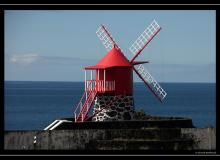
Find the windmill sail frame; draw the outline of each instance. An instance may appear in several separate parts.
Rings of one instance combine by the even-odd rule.
[[[98,36],[102,43],[105,47],[107,50],[108,51],[109,51],[115,46],[117,48],[119,48],[115,41],[112,37],[110,33],[104,25],[101,25],[96,32],[97,36]]]
[[[143,50],[151,41],[157,34],[161,29],[161,28],[158,23],[154,20],[151,23],[134,42],[129,49],[130,51],[134,56],[130,61],[130,62],[134,62],[134,61]],[[137,68],[137,66],[134,66],[133,68],[136,73],[149,88],[154,95],[162,102],[162,101],[166,96],[167,94],[159,84],[142,64],[139,64]]]
[[[143,32],[136,40],[131,46],[129,49],[134,56],[131,60],[132,63],[143,50],[151,41],[157,34],[161,29],[161,28],[158,23],[154,20],[153,21]]]
[[[160,85],[147,70],[141,63],[140,65],[137,66],[139,67],[133,67],[135,71],[138,75],[150,89],[158,99],[162,102],[162,101],[166,96],[167,94]]]
[[[135,59],[137,58],[144,49],[152,40],[158,33],[161,29],[161,28],[158,23],[154,20],[150,23],[150,24],[134,42],[129,48],[130,52],[135,56],[129,61],[133,64]],[[133,69],[136,73],[143,81],[149,88],[154,95],[160,100],[161,103],[164,98],[165,98],[167,94],[159,84],[142,64],[140,64],[136,66],[133,66]],[[109,51],[114,47],[121,50],[122,54],[123,53],[119,46],[117,44],[108,30],[104,25],[101,25],[96,32],[97,35],[107,50],[108,51]]]

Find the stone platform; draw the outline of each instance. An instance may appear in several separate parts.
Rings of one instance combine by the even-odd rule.
[[[216,146],[216,128],[195,128],[192,123],[192,119],[177,117],[152,117],[148,120],[118,121],[109,121],[95,122],[91,121],[87,122],[75,123],[74,118],[62,118],[55,121],[44,130],[42,131],[5,131],[4,138],[4,149],[7,150],[71,150],[94,150],[92,151],[105,150],[139,150],[158,151],[156,150],[165,151],[192,151],[199,150],[215,152]]]
[[[166,151],[165,154],[168,151],[188,151],[193,152],[198,151],[211,151],[215,152],[216,146],[216,132],[215,128],[148,128],[142,129],[85,129],[63,130],[55,130],[33,131],[5,131],[4,136],[4,149],[7,150],[70,150],[69,154],[73,154],[75,150],[85,151],[87,153],[88,149],[92,151],[91,153],[97,153],[93,151],[102,151],[98,153],[104,153],[103,151],[126,151],[130,150]],[[125,152],[127,153],[131,153],[131,152]],[[120,152],[121,153],[126,153],[124,152]]]
[[[75,123],[74,118],[63,118],[59,119],[64,122],[62,123],[61,123],[54,128],[53,126],[53,130],[62,130],[81,129],[132,129],[151,128],[194,128],[193,124],[191,119],[178,117],[158,117],[154,116],[156,117],[152,117],[148,120],[141,120],[113,121],[104,121],[92,122],[94,121],[79,122]],[[47,129],[50,130],[50,128]]]

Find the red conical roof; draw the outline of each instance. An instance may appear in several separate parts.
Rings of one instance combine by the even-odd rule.
[[[128,60],[123,54],[120,50],[114,47],[94,66],[86,67],[86,69],[91,69],[106,68],[118,66],[127,66],[131,67],[132,66],[130,62]]]

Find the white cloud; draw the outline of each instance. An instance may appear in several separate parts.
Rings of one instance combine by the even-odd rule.
[[[65,65],[74,66],[82,66],[95,65],[97,62],[97,60],[93,59],[85,59],[73,57],[65,57],[47,56],[42,56],[38,54],[15,54],[13,55],[7,55],[7,57],[5,59],[6,64],[8,65],[13,64],[17,66],[17,67],[22,66],[36,66],[43,65],[48,67],[49,66],[59,65],[61,66]]]
[[[25,54],[21,55],[14,55],[8,60],[12,63],[17,64],[28,65],[34,62],[39,59],[39,55],[37,54]]]

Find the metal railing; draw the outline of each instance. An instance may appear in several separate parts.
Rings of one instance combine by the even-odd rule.
[[[74,113],[75,117],[75,122],[77,119],[77,118],[82,110],[83,106],[85,103],[87,99],[86,94],[87,96],[87,92],[84,92],[84,93],[79,102],[76,108],[75,109]],[[89,82],[88,87],[90,87],[92,83],[90,83]]]
[[[99,92],[114,91],[115,89],[115,81],[111,81],[97,80],[86,80],[85,83],[85,91],[83,95],[74,112],[75,120],[76,121],[84,121],[94,99],[98,91]]]
[[[111,81],[97,80],[88,80],[84,83],[86,83],[86,91],[94,91],[94,90],[98,92],[113,91],[115,90],[115,81]]]

